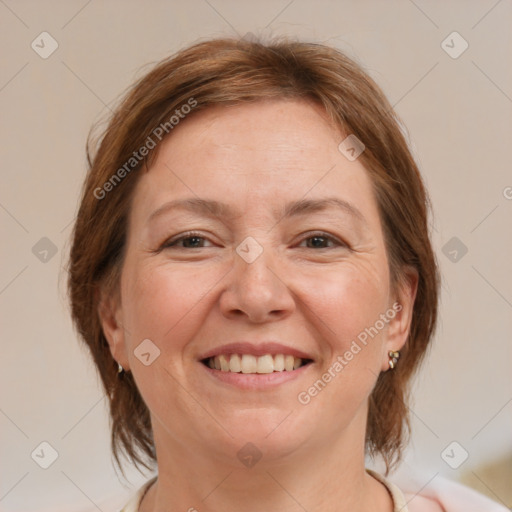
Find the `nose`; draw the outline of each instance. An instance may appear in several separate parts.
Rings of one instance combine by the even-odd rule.
[[[226,276],[228,282],[219,300],[222,313],[228,318],[244,317],[252,323],[262,323],[280,320],[290,315],[296,306],[293,295],[286,283],[287,279],[285,272],[281,271],[276,259],[271,257],[267,249],[254,261],[249,264],[235,252],[234,269]]]

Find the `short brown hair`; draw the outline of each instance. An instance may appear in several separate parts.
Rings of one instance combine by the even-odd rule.
[[[88,346],[98,370],[110,403],[112,451],[116,461],[121,468],[119,455],[122,451],[135,463],[149,468],[156,459],[149,411],[138,390],[130,372],[118,377],[117,364],[113,359],[101,326],[98,311],[100,288],[116,291],[122,267],[131,197],[141,169],[150,165],[157,153],[158,147],[110,187],[108,197],[98,198],[98,192],[146,141],[156,127],[168,121],[175,111],[193,98],[196,103],[191,114],[214,105],[232,105],[269,99],[287,98],[312,100],[323,107],[333,122],[347,134],[354,134],[366,147],[360,157],[371,178],[384,232],[392,287],[397,286],[405,277],[404,269],[410,265],[417,270],[419,278],[409,338],[402,350],[400,362],[394,371],[382,372],[370,397],[365,448],[370,455],[382,454],[388,470],[399,461],[410,429],[407,402],[411,377],[422,361],[436,325],[439,287],[439,274],[428,231],[429,200],[419,172],[400,127],[400,121],[377,85],[356,63],[338,50],[323,45],[280,39],[265,43],[231,39],[217,39],[195,44],[160,62],[130,89],[115,111],[92,156],[91,137],[87,146],[89,168],[73,233],[68,283],[73,319],[80,335]]]

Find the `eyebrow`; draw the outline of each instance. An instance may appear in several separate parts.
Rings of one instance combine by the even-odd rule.
[[[335,197],[327,197],[319,199],[303,199],[287,203],[284,207],[281,212],[274,212],[276,216],[282,219],[296,217],[302,215],[324,211],[330,208],[335,208],[340,209],[362,223],[367,226],[367,222],[363,214],[352,204],[342,199]],[[187,198],[169,201],[165,203],[150,214],[148,221],[149,223],[155,218],[164,214],[171,210],[180,209],[203,215],[204,216],[216,218],[232,218],[237,216],[235,212],[226,204],[218,201],[199,198]]]

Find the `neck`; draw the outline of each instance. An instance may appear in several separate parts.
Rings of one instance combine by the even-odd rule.
[[[197,447],[190,449],[191,443],[180,443],[169,437],[159,424],[154,423],[155,444],[158,456],[159,477],[147,493],[140,507],[140,512],[172,511],[176,510],[236,512],[242,509],[246,512],[260,512],[264,510],[279,510],[285,512],[321,511],[352,512],[375,511],[390,512],[394,509],[389,494],[382,484],[366,473],[364,462],[364,441],[358,433],[366,431],[355,421],[350,427],[350,432],[331,440],[324,439],[317,445],[303,445],[291,453],[272,458],[266,454],[252,467],[244,467],[236,457],[228,461]],[[355,443],[354,434],[359,438]]]

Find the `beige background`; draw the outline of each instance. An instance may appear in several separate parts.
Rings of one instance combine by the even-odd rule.
[[[407,126],[434,204],[433,239],[444,278],[440,325],[431,355],[415,386],[412,444],[401,473],[420,469],[424,484],[441,476],[463,481],[512,506],[509,485],[493,468],[498,460],[512,452],[512,407],[512,275],[509,268],[512,257],[512,180],[510,152],[512,125],[512,4],[509,0],[453,1],[264,1],[192,0],[188,2],[80,1],[56,2],[1,0],[0,5],[0,42],[2,50],[0,96],[2,155],[0,215],[3,236],[0,293],[2,332],[0,386],[1,475],[0,480],[0,511],[59,510],[116,510],[145,478],[131,471],[129,481],[119,481],[110,463],[108,419],[95,372],[70,325],[64,283],[70,231],[85,170],[84,146],[90,125],[109,112],[109,106],[146,66],[193,42],[215,36],[288,34],[337,46],[361,62],[383,88]],[[60,454],[47,470],[37,466],[30,454],[45,440]],[[454,30],[470,45],[457,59],[450,57],[440,44]],[[60,46],[44,60],[30,46],[46,30]],[[440,454],[453,440],[459,443],[451,459],[467,451],[470,457],[457,469],[450,468]],[[450,238],[457,237],[469,251],[455,263],[442,252]],[[45,255],[43,236],[52,241],[58,253]],[[462,48],[462,39],[448,38],[452,53]]]

